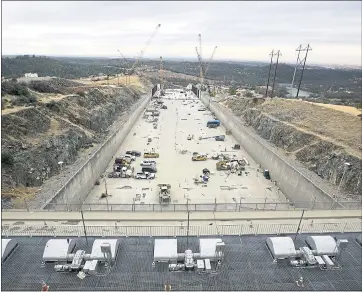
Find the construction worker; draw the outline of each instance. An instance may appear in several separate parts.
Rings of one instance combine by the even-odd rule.
[[[42,283],[42,290],[40,291],[49,291],[49,287],[45,282],[44,280]]]
[[[300,287],[304,287],[304,280],[302,276],[299,278],[300,279],[296,281],[297,286]]]
[[[165,285],[165,291],[171,291],[171,285],[167,283]]]

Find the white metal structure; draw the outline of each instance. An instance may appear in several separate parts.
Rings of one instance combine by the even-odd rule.
[[[167,262],[171,261],[176,262],[178,257],[177,250],[177,239],[155,239],[154,248],[154,261],[157,262]]]
[[[311,247],[312,250],[316,251],[315,255],[328,255],[335,256],[338,252],[338,250],[336,242],[332,236],[327,235],[325,236],[308,236],[306,239],[307,244]]]
[[[117,252],[119,247],[120,241],[119,239],[96,239],[94,242],[92,247],[91,258],[100,258],[104,256],[104,252],[102,250],[102,246],[108,244],[110,245],[111,253],[111,258],[113,262],[116,260]]]
[[[2,257],[2,261],[5,261],[10,255],[18,245],[17,241],[14,239],[2,239],[1,241]]]
[[[72,253],[74,249],[76,246],[76,240],[74,239],[68,240],[70,239],[49,239],[44,249],[43,256],[43,262],[63,261],[67,261],[68,254]]]
[[[297,254],[294,244],[293,240],[289,237],[268,237],[266,242],[268,247],[274,258],[275,259],[282,259],[286,258],[295,257]]]

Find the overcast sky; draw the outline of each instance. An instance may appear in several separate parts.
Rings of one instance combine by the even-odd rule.
[[[361,2],[332,1],[318,2],[309,1],[301,2],[276,2],[272,1],[258,2],[215,2],[148,2],[87,2],[83,1],[79,2],[35,2],[12,2],[2,1],[2,54],[26,54],[84,56],[101,56],[118,57],[118,49],[127,57],[137,56],[156,27],[160,23],[161,27],[146,51],[144,57],[179,57],[196,58],[195,47],[198,43],[198,33],[202,34],[204,59],[209,58],[215,45],[219,46],[214,59],[268,61],[269,55],[272,49],[280,49],[282,54],[281,62],[295,62],[296,56],[295,49],[301,44],[311,43],[312,50],[308,57],[308,64],[338,64],[361,65]]]

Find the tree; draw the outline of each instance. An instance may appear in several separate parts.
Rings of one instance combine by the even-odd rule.
[[[249,91],[247,91],[245,95],[245,96],[249,98],[253,97],[253,93]]]
[[[233,86],[229,88],[229,94],[232,95],[236,95],[236,88]]]
[[[283,87],[278,87],[277,92],[277,96],[282,97],[280,98],[284,98],[287,97],[289,93],[286,87],[282,86]]]

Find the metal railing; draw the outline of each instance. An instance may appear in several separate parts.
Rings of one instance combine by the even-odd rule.
[[[2,209],[3,212],[16,212],[20,211],[37,212],[58,212],[82,210],[85,211],[96,211],[117,212],[121,211],[128,212],[176,212],[197,211],[213,212],[217,211],[226,212],[264,211],[277,211],[300,210],[304,209],[313,210],[361,210],[362,206],[361,201],[354,201],[338,202],[344,206],[342,207],[334,202],[327,203],[325,202],[309,202],[311,201],[289,203],[291,202],[269,202],[265,200],[259,202],[241,203],[234,202],[230,203],[211,203],[189,204],[169,204],[165,205],[157,204],[120,204],[94,203],[72,204],[50,203],[46,209],[31,209],[26,202],[18,203],[15,209]],[[297,206],[308,206],[311,205],[311,208],[294,207]]]
[[[227,235],[246,235],[273,234],[277,235],[284,234],[295,234],[298,228],[298,224],[254,224],[232,225],[218,225],[215,224],[211,225],[189,226],[189,236],[199,236],[216,235],[220,236]],[[87,236],[155,236],[187,236],[187,225],[169,226],[117,226],[116,223],[112,226],[85,226]],[[17,236],[85,236],[84,227],[80,225],[10,225],[2,225],[2,237]],[[361,222],[349,222],[345,223],[314,223],[302,224],[298,233],[332,233],[355,232],[362,232],[362,227]]]

